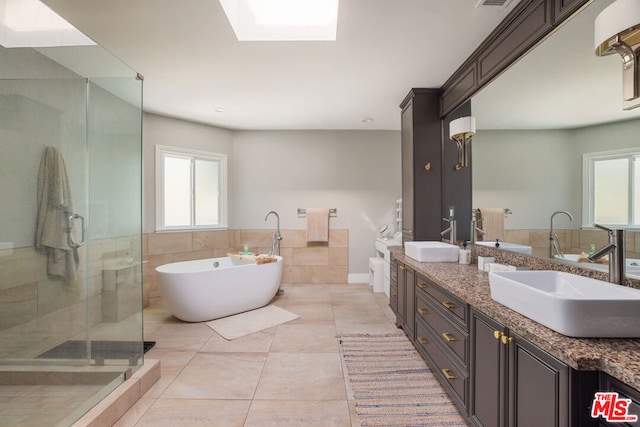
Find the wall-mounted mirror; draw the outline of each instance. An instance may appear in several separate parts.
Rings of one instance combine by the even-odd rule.
[[[628,219],[626,245],[628,265],[640,258],[640,232],[635,232],[628,224],[640,225],[640,161],[632,154],[640,152],[640,109],[622,111],[622,64],[618,54],[600,58],[594,54],[594,19],[614,0],[594,0],[494,81],[471,99],[472,113],[477,119],[477,132],[472,143],[473,208],[495,207],[508,208],[512,213],[504,218],[505,241],[532,247],[532,255],[549,257],[551,218],[555,211],[566,211],[572,213],[573,221],[565,214],[555,216],[553,225],[562,251],[573,262],[594,246],[597,250],[607,243],[607,233],[593,228],[594,214],[590,194],[598,194],[597,218],[612,222]],[[591,163],[583,158],[585,153],[606,153],[610,156],[594,157],[603,161],[627,157],[627,161]],[[583,183],[590,181],[588,170],[600,175],[598,187],[584,190]],[[640,276],[640,266],[629,265],[627,275]],[[629,179],[635,173],[635,191]],[[593,268],[608,268],[604,266],[580,264]]]

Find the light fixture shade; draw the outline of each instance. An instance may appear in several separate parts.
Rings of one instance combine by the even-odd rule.
[[[471,136],[475,134],[476,130],[476,122],[475,117],[468,116],[456,119],[450,122],[449,129],[449,133],[450,137],[463,136]]]
[[[640,1],[636,0],[617,0],[601,12],[596,18],[594,24],[594,49],[598,55],[606,54],[609,46],[601,46],[613,37],[624,31],[640,24]]]

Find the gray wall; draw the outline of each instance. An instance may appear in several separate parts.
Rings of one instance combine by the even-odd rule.
[[[393,131],[232,131],[151,114],[145,114],[143,146],[144,168],[144,232],[150,233],[155,231],[155,171],[154,148],[156,144],[217,152],[229,155],[228,171],[229,185],[229,227],[235,229],[272,229],[275,221],[264,222],[264,217],[271,209],[279,212],[282,229],[303,229],[306,225],[305,219],[297,217],[297,208],[318,207],[338,208],[338,216],[330,221],[331,228],[348,229],[350,238],[349,274],[363,274],[368,272],[368,258],[375,255],[374,244],[379,224],[394,223],[395,200],[400,197],[400,132]]]

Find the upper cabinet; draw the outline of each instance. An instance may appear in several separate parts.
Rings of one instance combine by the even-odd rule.
[[[441,116],[444,117],[466,101],[475,93],[506,69],[553,30],[558,25],[583,5],[587,4],[590,0],[522,0],[449,79],[443,86],[442,107]]]
[[[401,104],[401,135],[402,159],[403,241],[412,240],[440,240],[442,205],[442,145],[441,124],[439,116],[440,110],[440,91],[436,89],[412,89]]]

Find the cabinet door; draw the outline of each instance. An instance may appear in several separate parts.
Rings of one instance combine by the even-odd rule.
[[[403,241],[413,240],[414,218],[414,185],[413,176],[414,172],[413,165],[414,160],[413,153],[413,143],[414,139],[413,130],[413,102],[411,99],[403,109],[401,115],[401,147],[402,169],[401,177],[402,193],[402,227]]]
[[[509,355],[509,425],[514,427],[569,426],[569,393],[568,389],[569,367],[524,339],[514,334],[510,334],[511,341]]]
[[[506,378],[506,353],[507,345],[503,344],[500,338],[506,331],[505,327],[472,308],[470,329],[471,341],[470,367],[471,381],[471,389],[469,409],[469,415],[472,422],[477,426],[500,427],[505,425],[505,418],[506,408],[504,404],[505,400]],[[539,427],[545,425],[539,423]]]
[[[415,337],[414,335],[415,327],[415,274],[414,270],[406,266],[404,272],[405,273],[406,297],[405,331],[410,340],[414,341]]]
[[[398,274],[398,264],[392,259],[390,266],[390,286],[389,305],[391,309],[397,317],[398,309],[398,286],[397,282]]]
[[[405,266],[401,264],[398,265],[397,288],[397,303],[396,322],[396,326],[401,327],[405,325],[406,319],[406,306],[407,302],[406,297],[406,290],[407,292],[406,283]]]

